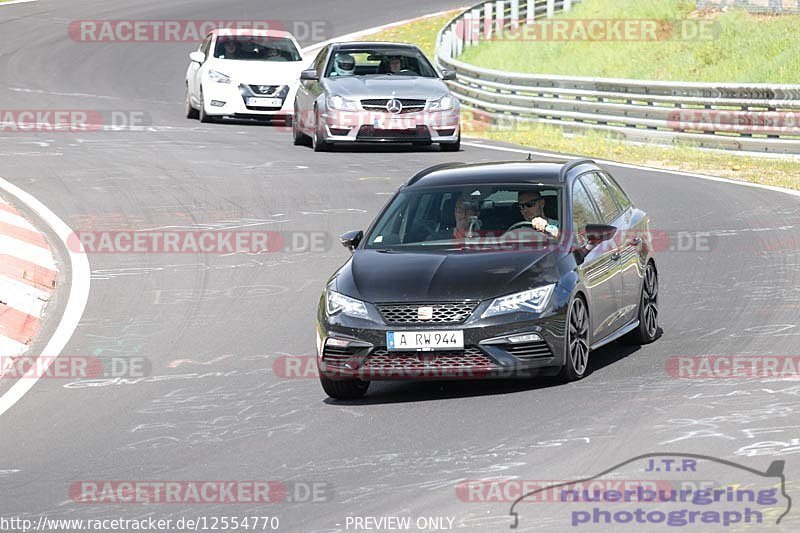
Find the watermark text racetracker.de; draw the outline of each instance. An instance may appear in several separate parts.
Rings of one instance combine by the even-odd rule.
[[[333,241],[329,233],[321,231],[307,231],[209,230],[92,230],[75,232],[66,240],[69,248],[73,252],[130,254],[185,253],[224,254],[245,253],[249,254],[278,253],[326,252],[331,249]]]
[[[665,368],[668,375],[675,379],[761,379],[794,380],[800,379],[800,355],[677,355],[671,357],[666,361]]]
[[[8,109],[0,108],[0,133],[68,132],[67,133],[142,129],[152,126],[153,122],[148,112],[139,110],[107,110],[85,109]]]
[[[125,19],[105,20],[74,20],[69,23],[67,32],[70,39],[78,43],[166,43],[184,42],[200,43],[211,30],[219,29],[223,35],[233,33],[240,30],[253,30],[262,32],[273,31],[285,31],[290,33],[299,41],[319,42],[332,38],[335,30],[329,20],[278,20],[272,19],[250,20],[188,20],[184,19],[158,20]]]
[[[57,357],[24,355],[11,357],[0,355],[0,378],[17,379],[41,378],[62,379],[123,378],[131,379],[147,377],[151,375],[152,367],[151,361],[147,358],[138,356],[113,356],[109,357],[62,355]]]
[[[564,18],[542,19],[528,23],[525,19],[517,20],[506,19],[501,14],[496,27],[507,23],[509,27],[502,32],[493,31],[492,25],[483,25],[481,18],[462,19],[455,24],[455,33],[460,39],[470,38],[475,41],[477,37],[495,41],[571,42],[646,42],[669,41],[708,41],[716,39],[721,31],[717,21],[710,19],[643,19],[601,18],[569,19]]]

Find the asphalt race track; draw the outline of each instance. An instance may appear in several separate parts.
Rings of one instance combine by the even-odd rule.
[[[89,257],[92,276],[88,306],[64,354],[142,356],[152,363],[152,377],[125,382],[43,379],[0,419],[0,516],[82,518],[274,515],[280,517],[282,531],[345,531],[345,517],[395,515],[455,517],[454,527],[468,531],[507,531],[509,503],[461,502],[453,488],[459,480],[511,476],[527,479],[568,479],[592,474],[641,453],[672,451],[714,455],[764,470],[774,459],[786,459],[787,491],[799,489],[800,389],[796,381],[676,380],[665,371],[667,359],[677,355],[797,355],[800,351],[800,205],[795,195],[670,173],[608,166],[639,206],[648,211],[656,229],[693,236],[708,234],[709,247],[660,253],[662,338],[638,350],[614,344],[591,355],[592,374],[580,382],[560,386],[545,380],[429,383],[374,383],[363,402],[328,401],[315,378],[284,379],[272,373],[277,356],[314,354],[314,312],[326,278],[349,256],[338,244],[323,251],[261,255],[96,254]],[[460,153],[442,154],[435,148],[360,149],[321,153],[293,145],[285,128],[239,124],[201,124],[183,117],[183,79],[191,44],[77,44],[67,37],[68,22],[78,19],[326,19],[338,35],[460,5],[461,1],[244,0],[232,3],[205,0],[45,1],[0,8],[0,108],[134,110],[148,112],[153,126],[142,131],[0,134],[0,175],[39,199],[75,230],[135,228],[257,228],[337,234],[366,227],[388,196],[415,171],[439,162],[522,159],[525,155],[466,145]],[[77,480],[276,480],[326,483],[330,501],[283,503],[265,507],[205,504],[141,505],[80,504],[70,501],[68,489]],[[791,512],[779,529],[798,530],[800,513]],[[521,529],[537,529],[536,521],[527,519]]]

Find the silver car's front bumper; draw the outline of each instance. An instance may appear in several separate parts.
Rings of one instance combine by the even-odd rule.
[[[460,114],[458,109],[432,112],[423,111],[396,115],[388,113],[369,111],[348,111],[328,110],[321,116],[325,141],[330,143],[383,142],[445,143],[458,141],[460,134]]]

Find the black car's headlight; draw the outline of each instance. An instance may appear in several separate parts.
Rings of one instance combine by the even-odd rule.
[[[364,302],[333,291],[329,290],[326,293],[326,310],[329,317],[341,313],[351,317],[368,319],[369,317],[367,309]]]
[[[501,297],[495,299],[481,316],[483,318],[509,313],[520,312],[530,312],[541,313],[546,307],[553,292],[555,284],[551,284]]]

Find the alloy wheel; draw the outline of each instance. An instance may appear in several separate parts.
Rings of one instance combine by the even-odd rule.
[[[568,333],[569,354],[574,371],[579,376],[584,374],[588,365],[589,346],[588,343],[588,314],[583,300],[579,298],[574,298],[569,316]]]

